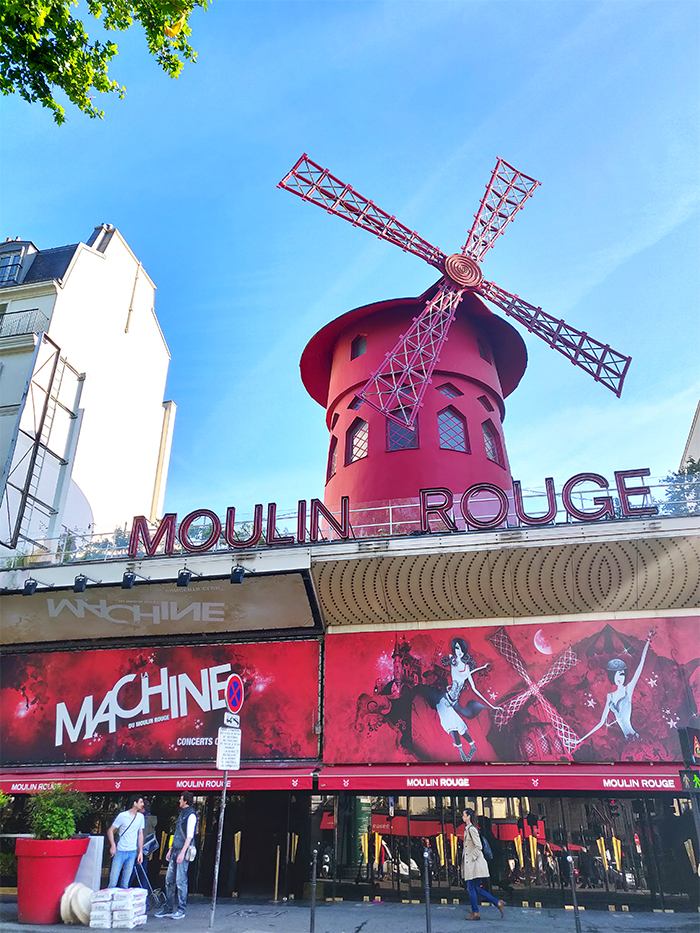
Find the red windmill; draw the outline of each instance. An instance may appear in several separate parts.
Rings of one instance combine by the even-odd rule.
[[[365,402],[407,436],[416,429],[417,420],[459,306],[466,297],[463,329],[474,324],[473,342],[484,360],[489,358],[488,340],[481,341],[479,327],[487,329],[498,371],[491,380],[467,372],[470,362],[456,363],[452,351],[450,365],[440,367],[449,373],[462,374],[476,386],[489,388],[488,396],[477,396],[484,406],[494,405],[504,415],[503,397],[515,388],[525,368],[526,353],[518,335],[489,311],[479,298],[492,302],[619,396],[631,359],[482,278],[480,262],[540,183],[498,159],[462,251],[447,256],[311,160],[304,154],[279,186],[422,258],[441,272],[443,278],[425,294],[425,306],[416,314],[416,301],[404,300],[400,310],[416,315],[392,347],[364,377],[361,385],[354,385],[349,407],[355,411]],[[334,347],[348,325],[380,310],[385,321],[398,306],[394,301],[349,313],[326,327],[311,341],[302,358],[302,376],[309,392],[328,409],[329,427],[338,414],[331,412],[331,401],[335,407],[341,390],[335,371],[338,367]],[[482,424],[487,458],[507,471],[507,460],[499,426]],[[356,481],[344,483],[344,495],[353,490],[353,502],[387,500],[374,468],[372,480],[359,490]],[[465,472],[477,481],[494,479],[472,469]],[[327,486],[326,503],[334,505],[339,491],[330,494]],[[500,457],[489,454],[489,444],[502,447]],[[442,471],[426,484],[446,483]],[[452,415],[443,416],[446,425],[452,416],[456,422],[462,415],[455,409]],[[465,390],[448,381],[447,386],[461,396]],[[511,484],[509,474],[498,483],[508,489]],[[348,388],[354,376],[343,373],[343,380]],[[333,356],[329,364],[321,360],[323,353]],[[472,453],[466,436],[462,450]],[[332,479],[335,469],[331,473],[332,439],[328,480]],[[456,341],[466,347],[468,342],[464,336]],[[353,459],[346,449],[346,464]]]

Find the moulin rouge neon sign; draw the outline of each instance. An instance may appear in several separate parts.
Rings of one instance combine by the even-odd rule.
[[[165,555],[173,554],[177,540],[184,551],[199,553],[217,549],[222,538],[231,549],[246,549],[264,543],[270,547],[319,542],[322,518],[339,538],[345,540],[351,537],[349,497],[342,497],[339,517],[335,515],[318,499],[298,501],[296,534],[277,535],[277,503],[268,503],[265,528],[263,528],[263,504],[256,505],[248,536],[242,538],[235,530],[235,507],[228,507],[224,523],[212,510],[194,509],[177,524],[177,513],[165,514],[153,536],[145,516],[136,516],[133,521],[128,552],[130,558],[138,556],[140,547],[149,556],[154,556],[160,547]],[[539,526],[553,523],[559,509],[553,477],[546,477],[545,484],[547,511],[534,517],[525,512],[521,482],[514,480],[512,492],[508,493],[493,483],[479,483],[472,485],[456,500],[453,492],[445,487],[420,489],[418,499],[420,530],[427,533],[435,529],[430,522],[440,521],[446,531],[458,531],[457,521],[463,517],[467,529],[486,530],[498,528],[512,515],[520,525]],[[573,475],[562,487],[561,502],[567,515],[578,521],[590,522],[616,518],[641,518],[658,514],[658,505],[632,505],[631,497],[650,496],[650,487],[643,485],[628,485],[628,480],[649,477],[651,471],[646,468],[614,472],[619,511],[611,494],[593,496],[594,509],[584,509],[573,502],[576,488],[584,483],[594,484],[603,492],[611,489],[608,480],[599,473],[586,472]],[[496,514],[489,516],[475,515],[472,503],[483,494],[496,503]],[[204,519],[211,526],[204,540],[191,538],[192,525]]]

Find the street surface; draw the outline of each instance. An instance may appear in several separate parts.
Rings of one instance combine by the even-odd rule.
[[[425,904],[334,902],[318,902],[316,913],[316,933],[426,933]],[[308,933],[310,926],[310,910],[307,902],[276,904],[272,902],[222,899],[217,902],[214,930],[223,933]],[[697,913],[620,912],[586,910],[580,913],[582,933],[699,933],[700,917]],[[483,907],[480,931],[485,927],[493,933],[576,933],[574,911],[559,909],[527,909],[520,907],[507,907],[505,917],[502,921],[496,908]],[[190,899],[185,920],[155,919],[151,912],[145,928],[155,933],[174,933],[178,928],[185,933],[208,933],[211,902],[199,895]],[[17,923],[16,898],[3,896],[0,906],[0,929],[5,933],[65,933],[65,924],[36,926]],[[437,904],[431,907],[432,933],[462,933],[473,926],[464,924],[468,911],[464,906],[445,906]]]

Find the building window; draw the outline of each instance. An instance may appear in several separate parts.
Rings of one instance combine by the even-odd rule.
[[[350,358],[354,359],[366,353],[367,349],[367,339],[366,335],[357,335],[352,342]]]
[[[331,435],[328,458],[326,483],[335,475],[337,467],[337,437]]]
[[[358,417],[348,430],[346,437],[346,453],[345,462],[348,464],[367,457],[368,451],[368,423]]]
[[[12,284],[16,282],[19,274],[21,252],[11,252],[0,256],[0,285]]]
[[[399,424],[387,418],[386,422],[387,428],[387,451],[393,451],[411,449],[415,449],[419,447],[417,420],[414,427],[411,427],[407,424]],[[405,416],[399,408],[391,413],[399,418],[405,418]]]
[[[445,385],[437,387],[437,391],[444,395],[446,397],[451,399],[463,395],[463,393],[450,383],[443,384]]]
[[[478,352],[481,358],[490,363],[492,362],[490,353],[487,347],[481,340],[477,339]]]
[[[485,448],[487,458],[500,466],[504,466],[504,462],[500,438],[491,420],[482,423],[482,429]]]
[[[451,406],[438,413],[439,448],[470,453],[468,441],[465,418]]]
[[[347,409],[355,410],[359,409],[363,405],[363,400],[356,395],[349,404]]]
[[[489,399],[484,395],[478,397],[478,400],[485,409],[490,412],[494,411],[494,407],[491,403]]]
[[[339,413],[335,412],[332,418],[331,428],[334,429],[339,419]]]

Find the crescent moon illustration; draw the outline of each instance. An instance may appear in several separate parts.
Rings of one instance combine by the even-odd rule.
[[[534,636],[534,646],[541,654],[552,655],[553,650],[542,630],[543,629],[539,629]]]

